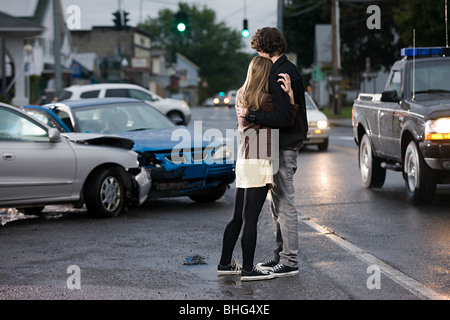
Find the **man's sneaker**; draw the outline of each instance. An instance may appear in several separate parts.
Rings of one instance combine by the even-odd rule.
[[[233,259],[232,259],[230,264],[226,266],[223,266],[219,264],[217,270],[218,274],[227,275],[240,275],[241,273],[242,266]]]
[[[241,271],[241,281],[247,281],[262,280],[273,279],[274,277],[273,273],[268,271],[264,271],[256,268],[253,268],[253,270],[249,272],[244,270]]]
[[[257,268],[261,270],[265,270],[272,271],[274,267],[278,264],[278,262],[273,260],[274,259],[270,259],[269,261],[263,263],[259,263],[257,264]]]
[[[298,267],[291,267],[281,264],[283,263],[278,263],[273,269],[273,275],[276,277],[282,277],[293,276],[299,273]]]

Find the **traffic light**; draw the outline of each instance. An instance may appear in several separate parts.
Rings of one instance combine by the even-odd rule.
[[[181,34],[187,32],[189,28],[189,14],[183,11],[178,11],[174,16],[174,27],[176,32]]]
[[[129,12],[125,11],[123,11],[123,28],[127,28],[126,29],[128,28],[128,23],[130,19],[128,18]]]
[[[113,17],[114,16],[113,20],[114,24],[114,28],[117,30],[121,30],[122,28],[122,23],[121,12],[118,10],[112,13]]]
[[[113,20],[114,24],[114,28],[117,30],[127,29],[128,27],[128,25],[127,25],[130,19],[128,18],[129,12],[117,10],[111,14],[114,16]]]
[[[249,30],[248,29],[248,21],[249,20],[245,19],[243,21],[243,29],[241,35],[242,33],[242,37],[246,37],[245,38],[249,36],[250,34]]]

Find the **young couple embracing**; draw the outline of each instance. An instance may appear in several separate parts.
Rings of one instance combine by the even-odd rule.
[[[236,192],[232,217],[224,230],[221,258],[216,271],[220,274],[241,274],[241,281],[261,280],[294,275],[298,274],[298,215],[294,201],[295,194],[293,178],[297,168],[297,154],[303,144],[308,128],[304,92],[300,71],[284,54],[287,48],[286,40],[278,29],[266,27],[256,31],[250,44],[260,54],[254,57],[250,63],[245,84],[237,91],[236,108],[240,137],[236,167]],[[276,227],[276,246],[273,257],[269,260],[254,265],[254,257],[257,235],[257,222],[268,193],[270,197],[270,208]],[[240,233],[243,259],[242,267],[231,257]]]

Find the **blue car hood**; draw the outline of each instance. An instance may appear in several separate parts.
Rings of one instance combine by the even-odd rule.
[[[202,149],[208,146],[211,148],[223,144],[223,142],[213,138],[212,141],[207,137],[200,133],[194,134],[194,130],[190,128],[182,126],[176,126],[178,127],[159,129],[155,129],[136,131],[118,133],[116,134],[132,140],[135,142],[133,150],[138,152],[171,150],[175,148],[188,148],[195,149],[201,147]]]

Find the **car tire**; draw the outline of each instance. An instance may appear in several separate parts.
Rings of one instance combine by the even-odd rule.
[[[374,156],[370,140],[367,134],[364,134],[359,146],[359,164],[363,186],[366,188],[381,188],[384,184],[386,176],[386,169],[381,167],[381,160]]]
[[[189,196],[191,199],[197,202],[206,203],[213,202],[219,199],[223,196],[227,189],[227,185],[220,185],[211,189],[207,192],[202,194]]]
[[[118,215],[121,211],[124,205],[124,193],[125,195],[124,185],[120,169],[112,167],[95,172],[86,183],[84,196],[86,200],[86,206],[89,212],[96,216],[104,218],[105,217],[113,217]]]
[[[404,175],[407,194],[410,201],[414,204],[426,204],[432,202],[436,189],[436,177],[435,173],[425,162],[419,150],[415,141],[410,141],[406,149],[404,159]]]
[[[168,113],[167,116],[174,124],[180,125],[184,125],[185,123],[183,115],[179,112],[175,111],[172,111]]]
[[[323,142],[317,145],[318,146],[318,150],[321,151],[326,151],[328,148],[329,143],[329,139],[327,137]]]

